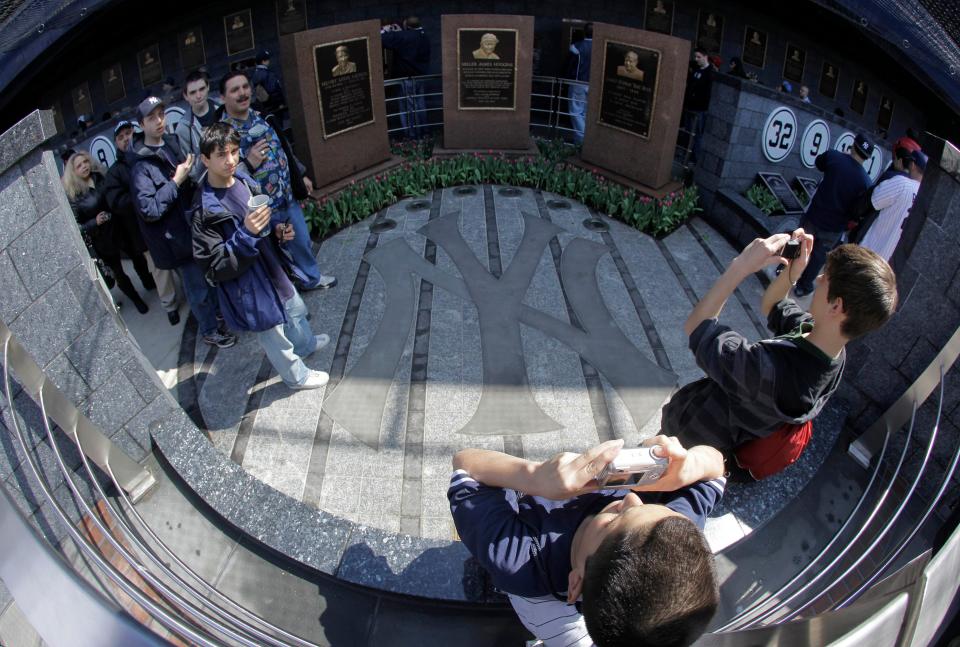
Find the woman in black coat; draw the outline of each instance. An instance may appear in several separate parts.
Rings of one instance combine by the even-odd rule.
[[[106,206],[102,188],[104,177],[98,166],[86,152],[79,152],[72,155],[65,164],[62,182],[76,219],[87,242],[92,256],[99,258],[110,268],[120,289],[130,300],[141,314],[146,313],[148,308],[125,273],[121,263],[122,253],[127,253],[136,266],[143,263],[143,268],[137,267],[140,276],[149,275],[143,254],[138,253],[124,235],[121,227],[116,227]]]

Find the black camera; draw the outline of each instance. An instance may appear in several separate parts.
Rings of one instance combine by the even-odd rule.
[[[778,254],[783,258],[789,260],[799,258],[801,251],[801,242],[797,239],[789,239],[784,245]]]

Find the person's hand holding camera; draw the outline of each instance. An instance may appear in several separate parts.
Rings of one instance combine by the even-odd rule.
[[[533,468],[533,485],[526,491],[530,494],[556,500],[561,500],[598,489],[596,478],[602,469],[617,456],[623,445],[623,439],[606,441],[580,454],[565,452],[556,455],[547,461],[537,464]]]
[[[244,227],[254,236],[258,236],[260,233],[269,223],[272,211],[269,206],[263,206],[247,214],[244,219]]]
[[[812,250],[814,239],[812,235],[805,233],[801,227],[793,231],[791,241],[797,241],[799,244],[799,251],[795,257],[791,259],[784,256],[789,282],[793,285],[798,280],[804,271],[809,261]]]
[[[724,472],[724,462],[722,454],[712,447],[701,445],[686,449],[675,436],[658,435],[647,439],[640,445],[644,447],[657,447],[656,453],[661,458],[665,457],[670,461],[666,470],[657,482],[630,488],[636,491],[673,491],[700,481],[720,477]]]

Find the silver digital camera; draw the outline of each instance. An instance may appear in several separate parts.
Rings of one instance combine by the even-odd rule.
[[[621,450],[614,460],[605,466],[597,476],[597,480],[601,488],[610,489],[629,488],[655,482],[661,478],[665,472],[669,463],[668,458],[661,458],[655,455],[651,446],[638,448]]]

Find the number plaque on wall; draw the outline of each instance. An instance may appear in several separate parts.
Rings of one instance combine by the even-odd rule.
[[[796,118],[792,110],[784,106],[775,107],[768,117],[762,131],[762,145],[764,156],[770,161],[776,163],[783,161],[790,153],[795,143],[797,124]]]

